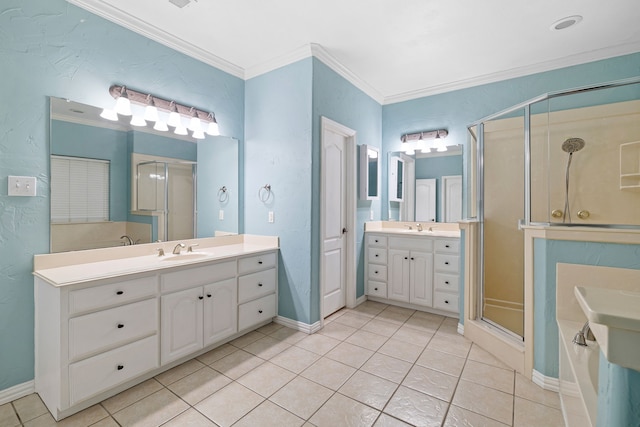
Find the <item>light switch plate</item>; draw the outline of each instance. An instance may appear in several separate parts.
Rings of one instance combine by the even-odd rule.
[[[219,215],[218,219],[220,220],[224,220],[224,210],[220,209],[219,211]]]
[[[24,196],[31,197],[36,196],[36,177],[20,176],[8,176],[8,196]]]
[[[269,211],[268,216],[268,222],[270,223],[274,223],[274,213],[273,211]]]

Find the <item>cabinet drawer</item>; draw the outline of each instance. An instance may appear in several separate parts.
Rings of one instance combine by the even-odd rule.
[[[459,254],[459,240],[435,240],[435,251],[441,253],[446,253]]]
[[[125,303],[142,298],[155,295],[157,291],[157,278],[156,275],[137,279],[120,281],[119,282],[72,291],[69,292],[69,313],[74,314]]]
[[[239,305],[238,322],[238,330],[241,331],[254,325],[271,319],[276,315],[276,298],[275,293],[262,298]]]
[[[455,275],[439,273],[435,273],[434,278],[434,286],[436,290],[440,290],[458,293],[459,289],[458,285],[459,281],[459,277]]]
[[[434,239],[430,237],[423,235],[413,235],[405,237],[393,237],[389,238],[389,249],[395,249],[414,250],[424,252],[433,252]]]
[[[271,269],[239,277],[238,282],[238,298],[239,304],[249,300],[275,292],[276,286],[276,268]]]
[[[387,243],[387,237],[383,236],[375,235],[368,235],[367,238],[367,245],[369,246],[386,247]]]
[[[158,328],[158,307],[157,298],[147,300],[109,309],[70,319],[69,324],[69,358],[73,360],[101,350],[120,345],[123,343],[155,333]]]
[[[367,294],[373,296],[383,298],[387,298],[387,283],[373,281],[369,280],[367,284]]]
[[[249,257],[238,259],[238,274],[242,275],[246,273],[272,268],[276,266],[277,259],[277,255],[274,251],[269,253],[267,253]]]
[[[69,382],[70,404],[73,405],[94,395],[133,378],[150,370],[158,367],[158,343],[157,334],[144,339],[73,364],[69,365]]]
[[[453,272],[459,272],[459,257],[454,255],[436,254],[434,258],[434,267],[436,271]]]
[[[369,279],[386,282],[387,280],[387,267],[383,265],[368,264],[368,275]]]
[[[458,312],[458,296],[455,294],[444,292],[435,291],[434,293],[433,308],[454,312]]]
[[[200,267],[191,268],[183,270],[167,273],[161,275],[161,290],[164,292],[171,291],[171,292],[220,281],[226,279],[236,277],[236,261],[228,261],[224,262]]]
[[[368,247],[368,262],[372,263],[385,264],[387,263],[387,252],[386,248]]]

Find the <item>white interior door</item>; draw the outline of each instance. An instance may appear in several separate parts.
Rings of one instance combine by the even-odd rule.
[[[356,181],[355,154],[355,131],[322,117],[321,152],[321,248],[320,271],[321,311],[322,319],[346,305],[355,306],[355,265],[355,257],[350,254],[355,251],[354,233],[352,229],[355,223],[355,185]]]
[[[462,216],[462,175],[457,175],[453,176],[442,176],[442,221],[447,222],[456,222],[461,220]]]
[[[419,221],[436,222],[436,179],[417,179],[415,182],[416,189],[415,190],[416,196],[415,221]]]

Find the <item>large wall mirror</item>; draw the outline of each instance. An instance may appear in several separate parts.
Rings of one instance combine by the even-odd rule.
[[[463,182],[462,177],[463,171],[462,146],[449,146],[446,152],[420,152],[414,155],[408,155],[402,152],[388,152],[388,173],[389,199],[388,219],[394,221],[441,222],[458,222],[462,217],[462,192]]]
[[[157,132],[148,127],[133,127],[123,120],[116,122],[101,119],[99,108],[62,99],[51,97],[50,151],[51,157],[51,208],[50,251],[55,252],[90,249],[169,240],[175,240],[240,233],[239,214],[239,200],[241,196],[238,173],[239,149],[237,139],[211,135],[200,141],[166,132]]]

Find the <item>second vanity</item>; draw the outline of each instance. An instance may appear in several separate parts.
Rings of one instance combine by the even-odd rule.
[[[365,292],[371,300],[452,316],[458,314],[459,282],[459,231],[456,224],[428,223],[424,224],[393,222],[372,222],[365,224]]]
[[[36,390],[57,421],[81,410],[172,367],[272,321],[277,312],[277,277],[278,237],[240,235],[185,241],[183,250],[178,242],[170,242],[58,254],[38,255],[34,258],[36,351]],[[153,254],[160,248],[165,255]],[[181,250],[181,254],[173,254],[174,248]]]

